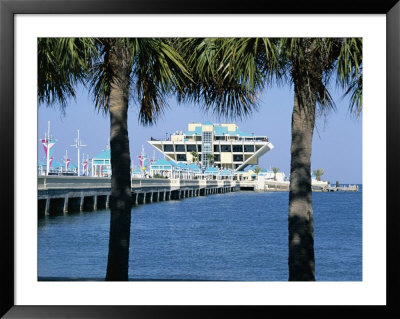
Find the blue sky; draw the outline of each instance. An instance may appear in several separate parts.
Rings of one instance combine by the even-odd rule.
[[[216,123],[233,122],[237,124],[241,131],[258,135],[267,135],[275,148],[261,157],[259,164],[262,168],[278,167],[288,176],[290,172],[291,115],[293,106],[293,88],[288,86],[265,89],[259,103],[259,110],[246,119],[238,120],[219,119],[209,113],[204,113],[198,105],[178,104],[173,96],[170,100],[169,107],[155,125],[148,127],[141,126],[138,122],[138,106],[131,101],[128,113],[128,124],[132,165],[139,165],[138,156],[143,145],[148,156],[153,157],[153,149],[147,142],[151,136],[161,138],[177,130],[187,131],[187,123],[210,121]],[[337,107],[336,111],[331,111],[325,119],[321,117],[317,121],[313,139],[312,162],[312,169],[323,168],[325,172],[321,179],[334,183],[338,181],[342,183],[362,183],[362,117],[358,119],[348,113],[348,100],[342,98],[342,92],[332,87],[331,92]],[[54,159],[61,162],[66,151],[75,165],[77,161],[77,150],[72,145],[79,129],[82,143],[88,146],[81,148],[81,155],[92,157],[100,153],[106,148],[110,131],[109,116],[96,111],[92,100],[85,88],[78,88],[76,100],[71,99],[65,110],[65,116],[61,113],[57,105],[50,107],[46,105],[39,105],[38,112],[38,159],[43,160],[45,156],[42,146],[39,141],[47,130],[47,124],[50,120],[51,132],[57,140],[54,151]],[[161,153],[155,151],[155,159],[162,158]]]

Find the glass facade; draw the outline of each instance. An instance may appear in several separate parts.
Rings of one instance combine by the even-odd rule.
[[[187,152],[197,151],[196,149],[196,145],[194,144],[188,144],[186,145],[187,149]]]
[[[244,145],[244,152],[254,152],[254,145]]]
[[[221,145],[221,152],[231,152],[231,145]]]
[[[201,162],[203,167],[207,167],[209,166],[208,159],[208,154],[212,154],[213,153],[212,150],[213,135],[211,131],[203,131],[202,134],[202,158]]]
[[[243,148],[242,145],[234,145],[232,146],[233,152],[243,152]]]

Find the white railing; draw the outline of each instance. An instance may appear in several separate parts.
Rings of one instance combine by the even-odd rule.
[[[111,178],[98,177],[68,176],[38,176],[37,184],[39,189],[64,189],[68,188],[73,189],[98,188],[111,188]],[[183,187],[203,188],[216,187],[228,187],[237,185],[235,181],[221,180],[195,180],[173,179],[151,178],[133,178],[131,181],[131,188],[164,187],[180,188]]]
[[[69,188],[73,189],[88,188],[111,188],[111,179],[109,178],[100,177],[64,176],[38,176],[38,189],[64,189]]]
[[[134,188],[153,187],[170,187],[170,180],[166,179],[158,178],[151,178],[153,179],[145,178],[135,178],[131,180],[131,187]]]

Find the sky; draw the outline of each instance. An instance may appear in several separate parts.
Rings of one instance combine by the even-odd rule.
[[[258,110],[245,119],[237,120],[218,118],[211,113],[205,113],[198,104],[178,104],[174,96],[170,98],[168,107],[154,126],[144,127],[138,123],[138,105],[130,101],[128,113],[128,127],[132,165],[139,165],[138,157],[143,146],[148,157],[158,159],[164,156],[147,143],[150,137],[161,138],[176,131],[187,131],[187,124],[193,122],[236,123],[241,131],[268,137],[274,148],[260,158],[259,165],[263,168],[277,167],[288,176],[290,172],[291,118],[293,106],[293,87],[288,86],[265,88],[258,104]],[[316,128],[314,132],[311,161],[313,170],[322,168],[325,172],[321,179],[331,183],[362,184],[362,117],[357,118],[348,111],[348,99],[343,97],[343,92],[335,87],[331,87],[330,91],[336,104],[336,109],[329,112],[328,116],[318,118],[316,122]],[[45,154],[39,139],[43,138],[50,120],[50,133],[57,139],[53,155],[56,161],[62,162],[67,150],[73,164],[77,164],[77,150],[73,145],[79,129],[81,142],[86,146],[81,148],[81,156],[92,158],[106,149],[110,131],[109,115],[105,115],[95,110],[92,98],[84,87],[78,87],[76,100],[71,99],[65,109],[65,114],[61,113],[58,105],[51,106],[44,104],[38,105],[38,160],[45,160]]]

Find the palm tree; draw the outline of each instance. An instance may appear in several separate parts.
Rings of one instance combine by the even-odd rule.
[[[246,38],[212,39],[184,39],[179,49],[185,57],[196,74],[195,79],[217,78],[212,84],[207,85],[207,80],[202,81],[205,85],[195,88],[190,86],[185,89],[191,93],[192,101],[199,101],[201,96],[205,95],[205,109],[210,109],[219,115],[232,116],[242,116],[250,113],[256,104],[258,92],[266,86],[276,83],[288,83],[294,87],[294,100],[291,130],[292,135],[289,201],[289,281],[315,281],[314,234],[311,181],[311,158],[312,140],[316,116],[336,107],[327,88],[332,76],[336,77],[336,84],[344,90],[344,94],[350,97],[350,111],[359,116],[362,109],[362,39],[358,38]],[[243,103],[237,103],[241,94],[245,97]],[[208,92],[214,92],[213,98],[208,102],[207,97],[213,95]],[[224,87],[224,83],[233,84]],[[234,83],[241,83],[239,87]]]
[[[199,159],[199,155],[196,151],[192,151],[191,153],[192,157],[192,161],[197,164],[198,164]]]
[[[276,174],[279,172],[280,168],[278,167],[273,167],[272,170],[274,174],[274,181],[278,180],[276,178]]]
[[[258,176],[260,173],[262,169],[261,167],[257,166],[253,169],[253,170],[256,175]]]
[[[206,159],[207,157],[207,161],[208,161],[210,165],[213,165],[214,161],[214,155],[212,154],[207,154]]]
[[[316,180],[319,181],[320,181],[320,177],[324,174],[324,170],[320,168],[321,169],[314,170],[313,173],[316,177]]]
[[[128,279],[128,269],[131,215],[131,203],[130,158],[127,115],[129,100],[131,96],[139,106],[139,120],[141,124],[152,125],[163,111],[166,105],[165,95],[180,89],[180,82],[189,80],[184,62],[173,47],[168,39],[157,39],[145,38],[133,39],[105,38],[88,39],[78,38],[40,38],[38,42],[38,102],[54,105],[57,101],[64,112],[68,98],[75,97],[76,83],[81,83],[89,86],[97,109],[110,113],[110,142],[112,175],[111,179],[110,226],[109,248],[106,280],[119,281]]]

